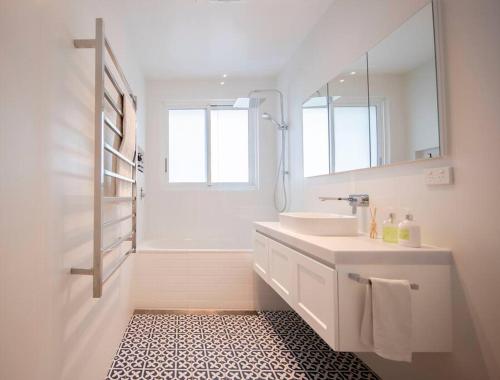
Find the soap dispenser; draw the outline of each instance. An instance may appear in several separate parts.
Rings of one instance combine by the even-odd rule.
[[[405,220],[399,224],[398,233],[399,244],[405,246],[409,247],[418,248],[421,246],[421,238],[420,227],[413,219],[413,215],[408,212],[405,216]]]
[[[388,219],[387,219],[383,222],[382,233],[383,237],[383,241],[389,243],[397,243],[398,241],[398,227],[396,223],[395,222],[395,214],[391,212],[389,215]]]

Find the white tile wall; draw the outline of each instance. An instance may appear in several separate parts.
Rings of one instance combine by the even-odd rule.
[[[237,310],[284,310],[289,309],[278,295],[252,271],[252,251],[198,251],[181,250],[175,251],[138,252],[135,256],[135,264],[132,282],[132,302],[135,308],[152,309],[214,309]]]
[[[162,239],[169,242],[167,248],[193,248],[193,241],[199,249],[215,248],[224,249],[247,249],[251,247],[252,222],[256,220],[276,220],[277,216],[273,206],[273,185],[276,163],[275,138],[276,130],[269,122],[259,122],[259,152],[258,157],[259,187],[248,190],[224,190],[205,187],[188,190],[174,190],[165,181],[164,162],[166,151],[166,109],[167,105],[189,102],[188,104],[205,103],[211,100],[229,100],[247,96],[251,89],[276,87],[273,78],[230,78],[224,86],[220,86],[216,80],[193,80],[149,81],[147,85],[147,120],[146,137],[147,141],[146,178],[147,195],[142,203],[145,208],[145,216],[144,237],[145,241]],[[262,111],[275,114],[276,98],[270,95],[262,106]]]

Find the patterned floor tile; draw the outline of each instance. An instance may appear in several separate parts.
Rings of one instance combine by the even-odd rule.
[[[106,380],[209,380],[271,380],[284,379],[321,380],[325,379],[342,380],[380,380],[355,354],[334,352],[294,311],[276,311],[245,315],[145,314],[135,314],[131,319],[110,369]]]

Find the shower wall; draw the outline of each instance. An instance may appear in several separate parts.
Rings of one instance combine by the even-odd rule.
[[[128,47],[120,10],[107,2],[95,0],[80,1],[56,0],[18,0],[0,2],[0,125],[1,192],[0,201],[0,378],[12,380],[92,380],[104,378],[131,312],[129,289],[132,261],[128,260],[121,269],[106,285],[102,299],[92,299],[92,278],[68,274],[71,266],[90,264],[92,253],[93,209],[94,91],[94,50],[78,50],[73,47],[73,38],[92,38],[95,34],[95,17],[104,17],[107,35],[131,85],[139,99],[138,119],[140,129],[144,124],[144,85],[141,73],[135,64],[133,51]],[[141,128],[138,138],[144,140]]]
[[[276,129],[268,122],[260,120],[258,145],[259,149],[258,160],[259,186],[255,189],[237,190],[228,190],[212,189],[206,186],[177,190],[165,184],[164,160],[166,156],[166,109],[169,105],[188,102],[192,104],[201,103],[213,100],[228,100],[246,96],[250,90],[257,88],[274,88],[276,83],[273,78],[226,79],[223,87],[216,78],[208,80],[147,81],[147,150],[146,173],[145,224],[144,239],[146,245],[153,241],[166,249],[251,249],[252,222],[258,220],[274,220],[278,217],[273,206],[273,188],[276,165]],[[261,107],[262,111],[277,114],[277,102],[273,95],[269,95]]]

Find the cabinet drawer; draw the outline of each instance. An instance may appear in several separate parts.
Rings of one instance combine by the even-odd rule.
[[[448,352],[452,350],[451,312],[450,277],[449,265],[358,265],[352,266],[344,265],[338,267],[339,321],[339,328],[342,334],[339,350],[359,352],[371,351],[370,347],[365,346],[360,340],[360,329],[364,308],[366,285],[360,284],[348,277],[348,273],[356,273],[366,278],[375,277],[394,279],[406,279],[411,282],[419,284],[419,290],[411,290],[412,328],[412,351],[417,352]]]
[[[254,270],[266,281],[268,281],[268,239],[261,234],[254,232],[253,249],[253,262]]]
[[[338,318],[337,313],[338,309],[337,288],[337,272],[333,269],[322,264],[302,254],[295,252],[294,259],[296,267],[295,291],[296,297],[294,308],[301,317],[334,349],[338,349]]]
[[[269,276],[268,283],[283,299],[293,307],[294,297],[294,262],[293,262],[295,251],[273,240],[268,239],[268,260]]]

